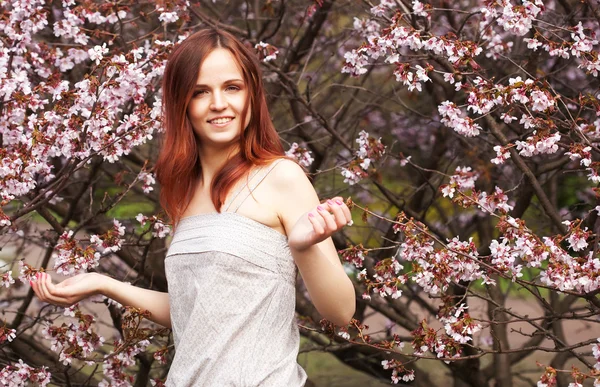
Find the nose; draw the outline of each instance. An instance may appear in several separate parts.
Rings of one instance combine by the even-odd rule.
[[[228,106],[227,103],[226,97],[220,92],[215,92],[212,94],[212,98],[211,103],[209,107],[211,110],[218,111],[224,110]]]

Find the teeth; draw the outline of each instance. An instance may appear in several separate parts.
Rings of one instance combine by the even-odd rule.
[[[224,124],[232,120],[232,118],[219,118],[217,119],[212,120],[209,122],[216,124]]]

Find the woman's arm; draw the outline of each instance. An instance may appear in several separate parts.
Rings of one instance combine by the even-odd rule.
[[[354,314],[356,305],[354,287],[344,270],[330,235],[344,227],[351,219],[350,211],[341,198],[333,198],[320,205],[316,192],[301,167],[291,161],[284,161],[274,168],[271,181],[276,193],[276,209],[288,236],[288,242],[296,264],[307,288],[312,302],[323,317],[337,325],[347,325]]]
[[[97,294],[101,294],[123,305],[146,310],[151,313],[149,319],[165,327],[171,327],[170,312],[168,293],[161,292],[145,289],[130,285],[97,273],[86,273],[71,277],[57,284],[53,284],[49,275],[45,273],[40,273],[35,281],[31,281],[31,286],[38,297],[43,301],[65,307],[70,306],[83,299]]]

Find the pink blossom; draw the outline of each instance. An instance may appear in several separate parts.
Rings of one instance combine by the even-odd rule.
[[[356,142],[359,146],[355,153],[355,158],[350,163],[347,168],[342,168],[341,174],[344,178],[344,182],[350,185],[354,185],[364,178],[368,176],[372,162],[378,161],[385,153],[386,147],[381,143],[381,138],[376,139],[363,130],[360,132]]]
[[[533,51],[537,51],[538,48],[542,46],[542,43],[535,39],[531,38],[524,38],[523,41],[527,43],[527,47],[528,49],[532,49]]]
[[[472,119],[468,117],[466,118],[461,117],[462,113],[456,106],[455,104],[449,101],[445,101],[440,105],[438,107],[438,111],[442,117],[441,122],[453,129],[458,133],[467,137],[473,137],[479,135],[481,127],[477,124],[474,123]]]
[[[508,0],[502,9],[502,13],[497,21],[499,25],[503,27],[507,31],[519,36],[526,35],[532,27],[532,22],[544,8],[543,2],[540,0],[536,0],[533,2],[524,0],[522,6],[513,6]]]
[[[94,248],[90,246],[84,247],[80,246],[78,242],[74,238],[72,230],[67,230],[60,236],[53,255],[54,261],[54,268],[58,274],[69,275],[86,271],[99,265],[99,260],[101,256]]]
[[[570,248],[575,251],[579,251],[586,248],[588,244],[586,240],[589,236],[591,232],[587,232],[587,227],[583,230],[579,229],[574,230],[570,235],[568,239],[569,245]]]
[[[6,326],[0,327],[0,344],[2,344],[6,341],[11,342],[16,338],[16,330],[14,329],[9,328],[5,325]]]
[[[532,111],[541,111],[539,112],[545,111],[550,107],[554,106],[554,99],[546,92],[544,92],[539,90],[535,90],[531,92],[530,96],[533,102],[532,107]]]
[[[41,387],[47,386],[51,380],[51,375],[47,367],[34,368],[24,363],[22,359],[19,359],[18,363],[10,364],[0,370],[0,384],[8,386],[23,387],[30,385],[32,383],[36,383]]]
[[[147,217],[140,213],[136,216],[136,220],[143,226],[147,224],[151,224],[152,236],[156,238],[164,238],[169,235],[170,235],[171,231],[171,227],[163,222],[161,219],[156,216]]]
[[[498,145],[493,148],[496,153],[496,157],[495,158],[490,160],[492,163],[497,164],[503,164],[507,159],[511,157],[510,153],[506,147],[503,147],[499,145]]]
[[[260,57],[261,57],[263,62],[268,62],[276,59],[279,52],[277,48],[267,43],[265,43],[261,41],[255,45],[255,49],[259,52]]]
[[[0,287],[4,287],[9,288],[13,283],[14,285],[15,281],[12,276],[11,273],[12,272],[4,272],[0,277]]]
[[[539,154],[553,154],[558,150],[558,146],[556,144],[561,138],[560,132],[556,132],[551,135],[537,135],[535,130],[532,136],[527,138],[526,141],[516,141],[515,144],[521,155],[526,157],[530,157]]]
[[[425,10],[424,4],[417,0],[413,0],[412,2],[413,10],[414,14],[418,16],[426,17],[429,15],[428,14]]]
[[[301,166],[308,168],[314,160],[311,153],[308,149],[304,147],[300,147],[295,141],[291,146],[289,150],[285,153],[287,157],[295,158]]]
[[[143,188],[142,188],[144,193],[149,193],[154,189],[151,185],[155,184],[155,179],[153,174],[143,171],[138,176],[138,180],[142,181],[143,183]]]

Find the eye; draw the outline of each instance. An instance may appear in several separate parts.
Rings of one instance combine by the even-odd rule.
[[[239,91],[240,89],[240,87],[232,85],[231,85],[226,88],[226,91]]]
[[[208,91],[204,89],[198,89],[196,90],[195,90],[192,97],[195,97],[208,93]]]

